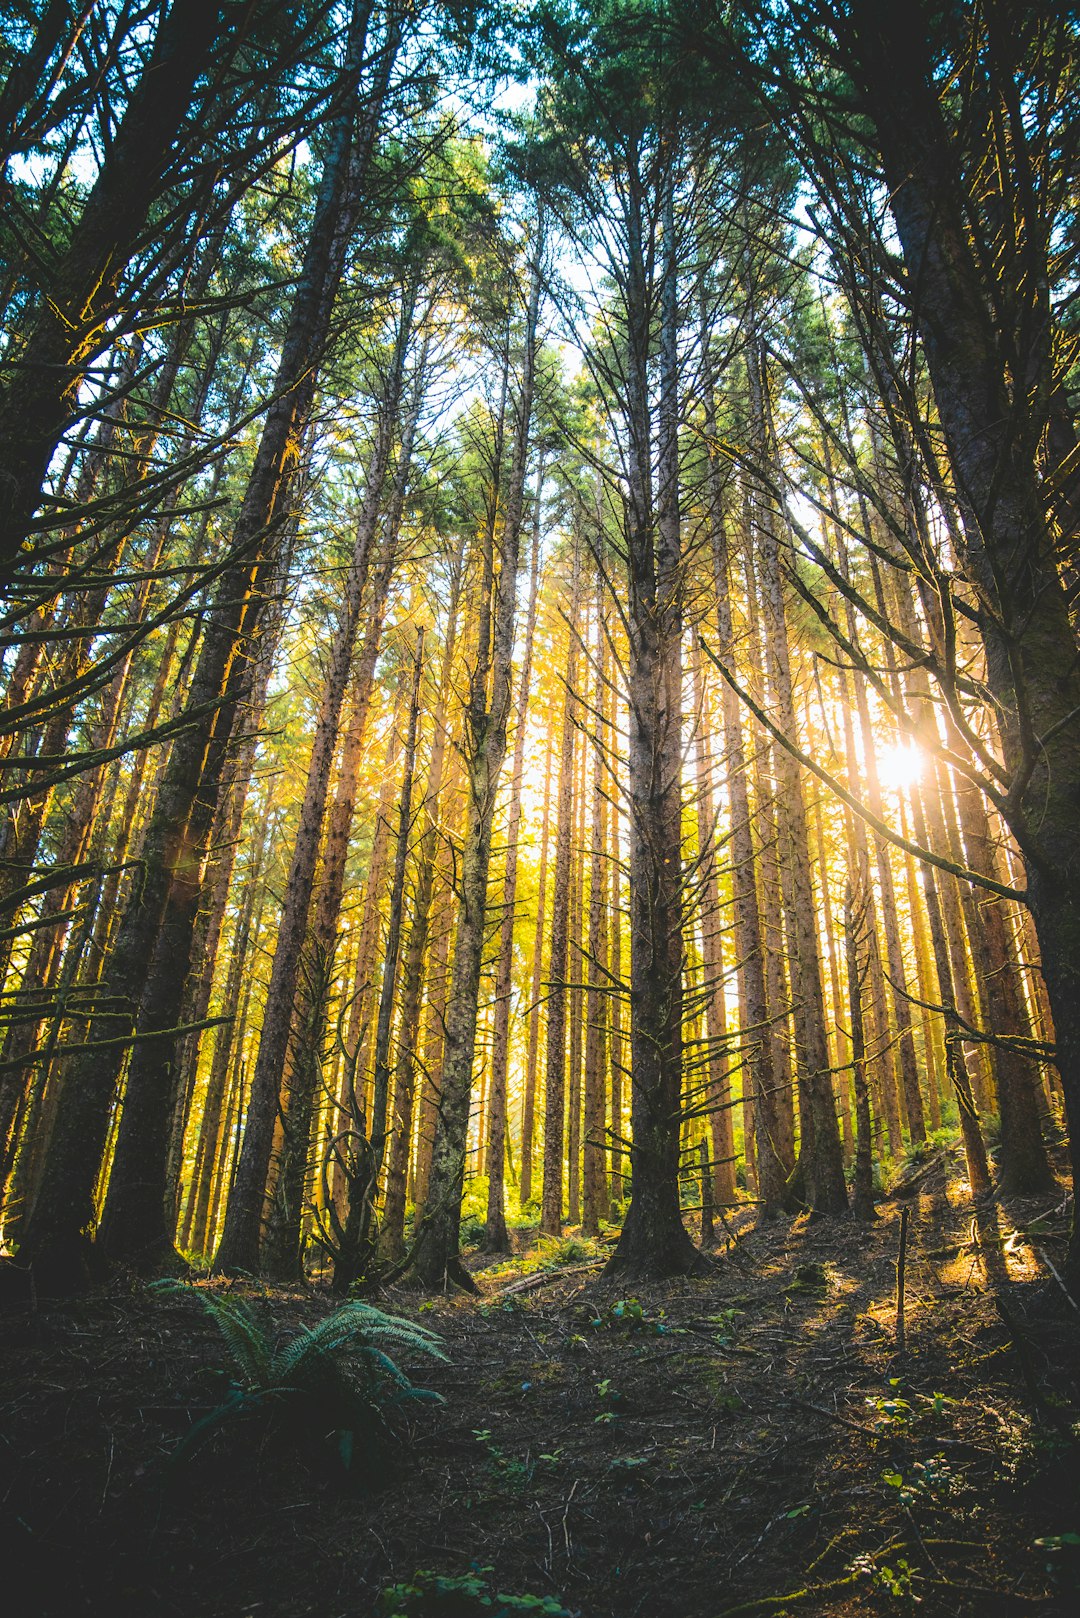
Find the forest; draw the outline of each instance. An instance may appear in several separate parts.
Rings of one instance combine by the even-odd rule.
[[[1069,1613],[1080,1595],[1080,1240],[1071,1185],[1080,1111],[1080,11],[1061,0],[6,0],[0,4],[0,1546],[22,1613],[423,1618]]]

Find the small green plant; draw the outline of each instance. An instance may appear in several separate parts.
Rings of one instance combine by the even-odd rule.
[[[896,1490],[901,1504],[908,1507],[921,1502],[942,1500],[956,1494],[960,1486],[960,1481],[943,1456],[939,1454],[923,1462],[915,1462],[910,1477],[905,1478],[899,1471],[892,1469],[884,1471],[882,1475],[885,1483]]]
[[[597,1424],[608,1424],[614,1421],[617,1417],[618,1412],[616,1407],[622,1403],[622,1394],[613,1388],[610,1378],[605,1378],[595,1384],[595,1389],[598,1399],[608,1407],[593,1419]]]
[[[228,1349],[229,1364],[216,1373],[227,1384],[224,1399],[190,1429],[170,1458],[174,1464],[186,1459],[218,1429],[242,1418],[287,1413],[297,1420],[301,1431],[331,1433],[342,1468],[352,1471],[359,1449],[374,1450],[389,1436],[388,1416],[392,1408],[408,1401],[443,1402],[440,1394],[415,1386],[386,1350],[412,1350],[447,1363],[440,1339],[428,1329],[362,1302],[350,1302],[311,1329],[304,1329],[279,1347],[248,1304],[230,1295],[218,1295],[172,1280],[153,1284],[158,1296],[195,1297],[214,1321]]]
[[[572,1237],[566,1237],[557,1241],[552,1252],[550,1266],[553,1268],[587,1262],[596,1257],[596,1245],[588,1241]]]
[[[503,1487],[520,1488],[530,1481],[536,1464],[506,1455],[503,1449],[493,1442],[491,1429],[473,1429],[473,1435],[485,1451],[492,1474]]]
[[[867,1578],[896,1598],[916,1602],[920,1599],[915,1593],[913,1580],[918,1575],[905,1558],[896,1558],[893,1566],[880,1563],[871,1554],[865,1553],[855,1558],[850,1565],[850,1571]]]
[[[624,1330],[630,1332],[644,1332],[657,1335],[665,1334],[669,1329],[663,1318],[663,1312],[654,1317],[648,1315],[636,1296],[615,1301],[603,1312],[595,1311],[588,1322],[595,1329]]]
[[[874,1424],[879,1431],[895,1430],[909,1427],[914,1417],[912,1405],[900,1396],[897,1390],[883,1398],[867,1397],[865,1401],[868,1408],[876,1411],[878,1419]],[[889,1379],[889,1389],[899,1390],[900,1383],[898,1378]]]
[[[481,1304],[478,1311],[482,1318],[488,1319],[494,1314],[504,1313],[502,1314],[519,1315],[525,1313],[525,1306],[521,1299],[512,1294],[500,1300],[487,1302]]]
[[[734,1345],[736,1333],[735,1321],[742,1317],[743,1311],[736,1308],[728,1308],[706,1317],[707,1323],[715,1327],[714,1340],[720,1348],[729,1348]]]
[[[608,1472],[620,1482],[638,1486],[647,1482],[646,1469],[651,1465],[651,1457],[642,1455],[636,1456],[617,1456],[609,1462]]]
[[[466,1575],[445,1575],[426,1570],[417,1570],[410,1580],[384,1588],[376,1603],[377,1618],[510,1618],[514,1614],[531,1614],[538,1618],[570,1618],[570,1613],[554,1597],[529,1594],[513,1595],[491,1590],[486,1576],[494,1570],[489,1566],[475,1568]]]

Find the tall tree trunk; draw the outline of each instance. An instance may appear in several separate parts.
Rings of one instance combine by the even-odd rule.
[[[1057,1037],[1057,1050],[1072,1149],[1080,1138],[1080,877],[1075,830],[1080,804],[1080,671],[1066,596],[1054,563],[1037,462],[1042,422],[1030,416],[1026,389],[1016,390],[1011,365],[1013,331],[994,328],[999,299],[990,297],[967,231],[968,201],[956,146],[950,140],[935,86],[924,22],[911,8],[858,1],[845,40],[870,118],[876,128],[896,228],[915,299],[915,314],[952,463],[974,518],[964,561],[982,602],[989,683],[997,703],[1004,759],[1014,784],[1006,813],[1025,858],[1029,901],[1036,923]],[[1080,1225],[1075,1220],[1066,1280],[1080,1286]]]
[[[403,962],[399,1045],[394,1091],[394,1125],[391,1141],[381,1237],[383,1250],[388,1259],[399,1260],[403,1254],[409,1168],[420,1065],[418,1055],[426,959],[435,882],[439,815],[447,742],[446,713],[454,662],[463,560],[460,546],[452,564],[449,601],[432,731],[431,753],[425,790],[424,825],[418,857],[408,941]]]
[[[805,1179],[807,1198],[814,1213],[829,1214],[847,1209],[847,1197],[836,1108],[830,1075],[819,945],[801,767],[783,747],[776,749],[779,824],[781,835],[781,868],[785,883],[785,906],[789,922],[796,1047],[799,1068],[801,1141],[796,1174]],[[768,616],[766,647],[772,692],[781,731],[792,738],[797,735],[776,514],[762,505],[759,509],[758,542],[762,588]],[[755,338],[749,362],[752,407],[762,451],[771,459],[773,448],[772,427],[767,407],[764,356]]]
[[[597,590],[594,659],[592,803],[588,925],[586,964],[583,1191],[583,1229],[587,1235],[598,1236],[600,1220],[609,1214],[605,1172],[605,1075],[609,1020],[608,1013],[610,984],[605,975],[608,925],[608,829],[606,737],[602,735],[607,696],[606,644],[601,583]]]
[[[374,1202],[381,1174],[387,1140],[391,1073],[390,1046],[403,921],[405,870],[412,824],[412,798],[420,704],[420,685],[423,669],[423,631],[417,637],[412,691],[406,740],[398,823],[375,1039],[373,1101],[370,1126],[372,1182],[365,1190],[370,1205]]]
[[[427,1197],[413,1261],[417,1277],[428,1286],[443,1287],[452,1282],[473,1290],[475,1286],[459,1259],[460,1212],[464,1178],[481,967],[485,934],[488,877],[496,796],[504,758],[510,710],[518,563],[534,393],[543,234],[542,215],[534,245],[536,256],[525,322],[523,368],[500,549],[500,569],[494,588],[490,655],[478,657],[471,684],[465,751],[469,781],[466,830],[461,857],[461,905],[450,992],[445,1021],[445,1047],[438,1119]]]
[[[867,968],[865,953],[866,937],[866,921],[863,908],[868,885],[868,869],[864,861],[849,879],[845,905],[844,926],[851,1034],[856,1123],[856,1146],[852,1206],[855,1219],[868,1222],[876,1217],[873,1198],[872,1132],[864,1025],[863,992]]]
[[[539,1059],[541,1000],[547,895],[547,877],[550,843],[551,782],[554,736],[553,727],[546,728],[543,807],[541,820],[539,868],[537,882],[537,906],[533,936],[527,1045],[522,1110],[521,1141],[521,1171],[519,1183],[519,1205],[523,1210],[533,1198],[533,1182],[537,1076]]]
[[[581,598],[581,534],[575,526],[567,622],[569,638],[564,693],[556,807],[556,837],[553,867],[545,1029],[545,1092],[543,1177],[540,1230],[547,1235],[561,1236],[563,1225],[564,1164],[566,1136],[566,1048],[568,959],[571,905],[571,864],[574,810],[573,793],[576,727],[575,716],[578,651],[577,641]]]
[[[375,444],[368,468],[365,496],[357,526],[342,610],[329,661],[285,892],[242,1146],[216,1266],[220,1270],[257,1269],[264,1197],[270,1165],[275,1123],[291,1033],[303,946],[307,931],[339,725],[360,619],[361,600],[367,578],[398,414],[416,296],[415,281],[405,289],[397,339],[384,396],[379,405]]]
[[[579,1226],[581,1218],[582,1126],[582,1063],[584,1004],[581,982],[583,971],[582,935],[583,923],[585,788],[587,751],[583,746],[576,750],[572,799],[573,828],[568,931],[568,972],[567,1003],[568,1015],[566,1155],[567,1163],[567,1219],[570,1225]]]
[[[488,1194],[484,1245],[492,1252],[509,1252],[504,1190],[507,1124],[507,1090],[510,1034],[514,929],[516,916],[518,857],[521,832],[525,742],[538,597],[542,501],[545,465],[541,454],[534,507],[529,595],[515,721],[515,736],[507,833],[507,851],[503,885],[503,907],[496,978],[491,1062],[489,1135],[487,1156]]]
[[[757,890],[755,853],[741,707],[732,685],[725,679],[721,693],[724,757],[728,797],[734,927],[741,1016],[742,1085],[744,1097],[750,1097],[754,1151],[744,1136],[748,1184],[753,1166],[759,1202],[759,1218],[774,1219],[784,1205],[787,1170],[776,1110],[777,1075],[770,1032],[761,918]],[[734,666],[736,644],[732,608],[728,544],[724,518],[724,490],[720,464],[715,393],[707,342],[704,346],[704,393],[712,573],[715,596],[719,662],[722,668]]]
[[[721,937],[722,910],[715,844],[716,822],[712,784],[712,763],[700,651],[696,649],[693,656],[697,768],[697,822],[701,897],[702,966],[707,1050],[703,1071],[708,1075],[702,1102],[706,1108],[711,1145],[711,1176],[713,1204],[730,1205],[736,1201],[734,1138],[730,1098],[730,1078],[728,1070],[727,1029]]]
[[[656,508],[654,517],[650,487],[651,429],[647,387],[649,332],[640,213],[632,212],[627,288],[628,496],[625,540],[629,581],[629,769],[631,960],[631,1200],[618,1242],[605,1272],[637,1276],[689,1273],[705,1264],[682,1223],[679,1194],[680,1119],[682,1106],[682,977],[683,973],[681,809],[682,727],[682,568],[678,433],[679,415],[677,248],[674,225],[674,153],[669,151],[663,193],[663,238]]]
[[[387,509],[378,563],[363,598],[368,627],[354,676],[355,696],[342,750],[337,791],[328,815],[315,910],[302,949],[291,1042],[280,1099],[281,1143],[274,1181],[274,1195],[267,1223],[264,1257],[276,1279],[292,1279],[300,1273],[301,1255],[300,1236],[311,1149],[310,1130],[316,1112],[315,1099],[322,1072],[321,1054],[324,1040],[362,748],[390,587],[399,558],[399,536],[410,472],[413,445],[425,388],[429,339],[425,334],[417,364]]]
[[[1001,1128],[1001,1189],[1009,1195],[1038,1195],[1053,1189],[1054,1182],[1040,1128],[1037,1073],[1032,1062],[1014,1046],[1005,1044],[993,1048]],[[983,989],[989,1031],[1023,1043],[1033,1037],[1015,961],[1009,942],[1004,899],[986,890],[977,896],[971,889],[976,918],[971,940],[977,951],[977,968]],[[959,782],[958,803],[967,862],[975,872],[993,878],[996,874],[992,839],[984,799],[972,782]]]
[[[269,838],[264,831],[253,846],[244,879],[244,896],[236,926],[221,1003],[225,1022],[216,1028],[214,1051],[203,1105],[181,1249],[206,1254],[215,1173],[227,1134],[227,1093],[232,1060],[238,1053],[239,1015],[244,977],[253,970],[250,951],[256,914],[263,901],[262,867]]]
[[[355,88],[361,65],[366,29],[353,25],[345,82],[354,88],[331,135],[318,202],[277,371],[274,400],[267,415],[233,538],[237,560],[224,573],[206,626],[188,705],[193,724],[174,741],[142,850],[143,879],[127,907],[110,954],[105,994],[115,1007],[105,1028],[110,1041],[122,1040],[142,1020],[146,1032],[171,1040],[185,977],[198,898],[200,869],[236,708],[247,683],[242,653],[258,630],[279,556],[278,543],[286,527],[298,445],[308,415],[355,210],[374,139],[374,117],[369,118],[367,145],[354,151]],[[39,1197],[19,1251],[22,1264],[33,1266],[38,1288],[63,1290],[79,1283],[85,1272],[85,1234],[91,1222],[93,1189],[102,1159],[123,1045],[96,1040],[71,1071],[43,1170]],[[159,1226],[165,1243],[164,1166],[173,1090],[166,1081],[146,1101],[147,1132],[160,1138],[161,1196],[147,1196],[148,1223]],[[142,1104],[129,1084],[126,1105]]]

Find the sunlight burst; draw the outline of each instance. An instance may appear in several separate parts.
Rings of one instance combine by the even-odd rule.
[[[924,755],[916,744],[908,741],[900,741],[882,747],[878,752],[878,773],[882,787],[890,791],[903,791],[909,789],[920,777],[924,763]]]

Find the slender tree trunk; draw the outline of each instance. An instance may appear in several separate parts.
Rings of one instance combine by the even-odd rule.
[[[569,638],[564,694],[556,810],[557,827],[553,868],[545,1030],[546,1055],[543,1177],[540,1228],[543,1233],[557,1236],[562,1234],[566,1111],[566,1067],[567,987],[571,900],[571,867],[574,808],[575,715],[581,585],[581,535],[575,528],[567,621]]]
[[[301,1273],[301,1227],[311,1156],[311,1125],[316,1113],[316,1094],[321,1077],[326,1018],[334,972],[334,961],[362,749],[390,587],[398,560],[399,534],[409,480],[413,443],[425,389],[428,342],[426,334],[418,360],[389,499],[378,563],[363,599],[368,628],[355,672],[353,709],[342,749],[338,787],[328,815],[315,910],[303,946],[294,1011],[294,1028],[280,1100],[281,1137],[263,1258],[277,1279],[291,1279]],[[378,1091],[379,1073],[376,1056],[375,1086]]]
[[[752,1168],[759,1201],[759,1218],[772,1220],[783,1208],[787,1173],[776,1108],[777,1075],[770,1032],[762,928],[757,889],[756,866],[741,707],[736,693],[726,680],[721,691],[724,757],[729,808],[733,913],[740,1002],[743,1095],[751,1101],[746,1120],[752,1122],[753,1151],[748,1131],[744,1136],[748,1186]],[[735,645],[727,535],[724,522],[724,488],[720,469],[715,394],[706,343],[704,404],[707,439],[712,572],[715,595],[719,663],[734,666]]]
[[[359,626],[361,601],[368,573],[399,406],[416,293],[414,282],[405,292],[397,340],[384,398],[380,402],[376,441],[368,470],[365,496],[357,527],[341,616],[329,660],[285,894],[243,1142],[216,1266],[220,1270],[257,1269],[263,1205],[273,1145],[274,1129],[291,1033],[303,946],[307,930],[340,719]]]
[[[244,896],[232,943],[228,969],[221,1004],[226,1021],[216,1029],[214,1049],[200,1123],[196,1155],[189,1195],[182,1249],[206,1254],[213,1185],[227,1130],[227,1092],[232,1059],[238,1051],[238,1022],[244,976],[252,971],[251,946],[255,918],[263,903],[262,867],[268,841],[265,834],[254,843],[245,877]]]
[[[816,1214],[830,1214],[846,1209],[847,1197],[835,1101],[830,1076],[819,946],[801,768],[786,748],[776,750],[781,859],[792,956],[792,984],[801,1105],[800,1171],[805,1178],[809,1204]],[[784,735],[797,735],[776,514],[761,506],[757,537],[762,586],[768,617],[766,644],[770,679],[779,725]],[[752,404],[759,439],[766,454],[772,456],[772,429],[766,402],[766,381],[763,354],[755,341],[749,364]]]
[[[1040,1128],[1037,1073],[1032,1063],[1015,1048],[1006,1044],[993,1048],[1001,1126],[1001,1189],[1009,1195],[1038,1195],[1053,1189],[1054,1182]],[[977,898],[971,890],[976,922],[971,935],[977,951],[976,965],[983,989],[990,1031],[1024,1042],[1033,1036],[1009,939],[1004,900],[985,890]],[[971,869],[990,878],[996,876],[993,845],[984,799],[973,783],[959,783],[958,802],[966,856]]]
[[[408,942],[403,963],[399,1047],[394,1093],[395,1120],[391,1141],[381,1237],[383,1250],[389,1259],[398,1260],[403,1254],[409,1166],[413,1140],[415,1107],[420,1069],[418,1054],[426,960],[435,881],[439,816],[447,742],[446,712],[454,662],[462,570],[462,555],[460,547],[452,565],[449,603],[433,725],[424,810],[425,823],[418,856]]]
[[[626,545],[629,581],[629,777],[630,853],[632,1192],[620,1239],[605,1271],[634,1276],[693,1272],[705,1264],[682,1223],[679,1196],[680,1119],[682,1104],[682,977],[683,973],[681,809],[682,729],[682,568],[679,472],[678,320],[677,251],[674,224],[674,175],[669,166],[663,185],[663,239],[656,507],[654,518],[649,476],[651,430],[647,385],[649,338],[640,212],[632,212],[627,289],[628,492]]]
[[[581,984],[583,973],[582,932],[583,928],[585,791],[587,756],[584,746],[576,749],[572,798],[573,821],[568,934],[568,978],[567,1123],[566,1146],[567,1168],[567,1218],[570,1225],[579,1226],[581,1219],[582,1131],[583,1076],[582,1071],[584,1000]]]
[[[521,832],[524,761],[533,650],[538,603],[539,561],[543,485],[545,472],[544,459],[541,454],[534,506],[529,596],[515,722],[515,738],[512,771],[498,965],[496,975],[490,1087],[490,1116],[487,1158],[488,1198],[486,1214],[485,1247],[494,1252],[510,1251],[505,1218],[504,1189],[507,1130],[507,1090],[519,848]]]
[[[135,1029],[145,999],[144,1028],[171,1040],[189,957],[205,838],[213,817],[224,758],[247,677],[241,654],[259,627],[279,553],[295,471],[295,450],[313,398],[317,362],[324,347],[354,210],[374,136],[372,127],[365,149],[353,152],[354,99],[351,95],[330,140],[317,208],[278,366],[275,397],[267,416],[234,535],[237,560],[224,574],[202,638],[202,648],[188,703],[193,725],[175,740],[143,844],[141,883],[127,906],[110,954],[106,994],[116,1007],[105,1028],[112,1041]],[[102,1160],[123,1047],[114,1043],[85,1053],[72,1069],[45,1162],[37,1204],[20,1249],[21,1263],[33,1265],[38,1288],[62,1290],[78,1284],[84,1274],[85,1233],[93,1218],[93,1188]],[[164,1227],[164,1167],[167,1130],[156,1129],[160,1117],[171,1118],[172,1095],[167,1069],[153,1099],[146,1098],[146,1127],[161,1136],[161,1197],[146,1195],[149,1222]],[[359,74],[366,29],[354,26],[346,75]],[[127,1106],[142,1102],[128,1086]]]
[[[872,1132],[863,1009],[863,987],[866,976],[866,960],[860,945],[866,942],[865,919],[862,910],[868,880],[864,863],[854,879],[850,879],[846,898],[844,924],[856,1121],[856,1146],[852,1206],[855,1218],[863,1222],[876,1218],[873,1198]],[[856,878],[860,886],[853,887]]]
[[[551,783],[554,731],[549,725],[546,732],[543,803],[540,840],[540,855],[537,888],[537,908],[533,937],[528,1034],[522,1109],[521,1168],[519,1187],[519,1205],[523,1210],[533,1198],[533,1180],[537,1074],[539,1059],[541,996],[543,981],[543,947],[545,935],[547,892],[547,873],[549,860]]]
[[[373,1104],[370,1129],[373,1183],[368,1192],[369,1199],[374,1199],[381,1173],[387,1137],[391,1076],[390,1045],[403,920],[405,870],[412,824],[412,798],[420,704],[420,685],[423,669],[423,631],[417,637],[412,691],[406,740],[397,832],[375,1042]]]
[[[607,952],[608,910],[607,832],[608,808],[606,792],[607,772],[602,717],[605,711],[607,677],[602,586],[597,591],[592,727],[596,731],[593,748],[591,835],[585,1014],[586,1030],[584,1093],[583,1227],[588,1235],[598,1236],[600,1221],[609,1213],[605,1179],[605,1078],[611,986],[604,976]]]
[[[459,1259],[460,1213],[464,1179],[481,968],[485,934],[488,878],[496,796],[505,753],[510,707],[519,551],[534,393],[543,234],[542,218],[535,243],[536,259],[525,322],[523,371],[501,540],[499,574],[494,586],[490,653],[479,652],[471,683],[465,750],[469,780],[466,829],[461,858],[461,905],[445,1028],[445,1046],[438,1118],[427,1197],[413,1261],[417,1278],[427,1286],[444,1287],[451,1282],[473,1290],[475,1286]],[[487,601],[480,602],[482,615],[488,613]]]
[[[706,695],[699,650],[694,653],[693,662],[696,727],[697,799],[697,823],[702,901],[701,924],[705,1019],[708,1047],[705,1068],[709,1078],[704,1096],[711,1141],[713,1204],[728,1205],[736,1201],[734,1140],[727,1055],[727,1028],[721,936],[722,910],[715,845],[716,819],[712,786],[713,767],[705,709]]]

